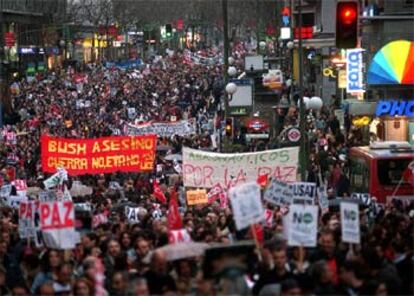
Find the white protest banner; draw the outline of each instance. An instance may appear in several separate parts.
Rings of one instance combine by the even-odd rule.
[[[3,185],[0,190],[0,197],[7,198],[9,196],[10,196],[12,189],[12,185],[10,184],[6,184],[8,185]]]
[[[131,121],[132,120],[136,117],[136,109],[133,107],[127,109],[128,113],[128,117]]]
[[[264,194],[264,200],[265,200],[272,204],[279,206],[286,206],[291,204],[292,202],[293,194],[292,189],[290,185],[286,183],[278,181],[277,179],[272,179]]]
[[[41,202],[39,207],[40,209],[40,227],[42,231],[43,240],[47,247],[59,249],[70,249],[75,248],[76,244],[80,241],[80,236],[75,230],[75,223],[74,204],[69,201],[62,201],[58,202]]]
[[[251,182],[230,189],[229,193],[230,201],[233,210],[234,218],[237,230],[241,230],[253,224],[258,223],[263,220],[264,216],[264,209],[263,209],[260,197],[260,186],[255,182]]]
[[[342,241],[345,242],[357,244],[360,244],[360,233],[359,212],[359,208],[358,204],[349,202],[341,202],[340,207],[341,225]]]
[[[291,204],[287,218],[287,225],[284,225],[284,228],[287,228],[288,244],[290,246],[294,246],[315,247],[317,244],[318,206],[301,205]]]
[[[88,212],[92,211],[92,206],[88,203],[76,203],[74,204],[75,210],[80,211],[88,211]]]
[[[28,201],[26,202],[21,202],[19,206],[19,223],[18,227],[19,233],[20,238],[27,238],[36,236],[35,219],[36,205],[34,201]]]
[[[58,168],[56,173],[49,178],[47,179],[43,182],[46,189],[51,189],[59,185],[62,185],[64,181],[67,181],[68,179],[68,175],[66,170],[62,168]]]
[[[303,204],[312,205],[315,203],[316,197],[316,183],[304,182],[297,182],[290,184],[290,185],[292,189],[293,199],[293,203],[298,203]]]
[[[319,206],[321,209],[322,213],[325,213],[329,211],[329,202],[325,185],[324,185],[317,188],[318,198],[318,202]]]
[[[284,182],[295,182],[298,163],[298,156],[299,148],[297,147],[270,150],[259,152],[230,154],[209,152],[183,147],[183,172],[184,186],[189,187],[200,187],[209,188],[215,186],[218,182],[225,190],[247,182],[255,182],[259,176],[266,175],[280,180]]]
[[[11,207],[17,209],[19,208],[19,204],[22,202],[26,202],[28,200],[27,196],[18,195],[16,196],[8,196],[6,199],[6,204]]]
[[[127,135],[134,136],[151,134],[155,134],[160,137],[171,137],[176,135],[183,136],[188,136],[192,135],[196,133],[196,128],[195,121],[185,120],[177,122],[159,122],[149,123],[137,125],[128,124],[126,128],[127,132]]]
[[[28,188],[27,185],[26,180],[18,179],[17,179],[13,181],[12,182],[11,184],[15,186],[17,194],[17,195],[22,196],[26,196],[27,188]]]
[[[169,244],[183,243],[187,243],[192,241],[191,237],[186,229],[180,229],[178,230],[173,230],[169,231]]]

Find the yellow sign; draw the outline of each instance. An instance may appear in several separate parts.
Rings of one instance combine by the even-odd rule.
[[[324,68],[323,70],[323,74],[325,77],[329,77],[336,78],[335,73],[334,75],[334,71],[333,69],[328,67],[329,68]]]
[[[187,205],[191,206],[192,205],[207,204],[208,202],[208,198],[207,193],[205,189],[201,189],[203,190],[191,190],[187,191]]]
[[[369,124],[370,122],[370,117],[366,116],[359,116],[361,117],[357,117],[353,118],[352,123],[355,126],[365,126]]]
[[[347,78],[346,77],[346,70],[339,70],[338,73],[338,88],[342,89],[346,89]]]

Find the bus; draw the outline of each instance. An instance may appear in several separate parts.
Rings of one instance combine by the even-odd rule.
[[[414,148],[407,142],[374,142],[368,146],[351,148],[349,153],[350,169],[350,190],[354,193],[369,193],[371,197],[375,197],[379,203],[385,203],[394,198],[404,200],[410,199],[414,200],[414,185],[403,177],[408,169],[414,170]]]

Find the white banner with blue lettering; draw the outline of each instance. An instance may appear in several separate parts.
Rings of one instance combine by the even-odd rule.
[[[346,87],[347,93],[361,93],[365,92],[363,78],[363,54],[364,49],[358,48],[354,49],[346,49]]]

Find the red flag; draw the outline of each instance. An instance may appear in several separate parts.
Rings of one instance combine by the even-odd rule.
[[[218,183],[212,187],[208,193],[208,197],[209,203],[212,203],[220,197],[220,194],[224,193],[224,191],[220,183]]]
[[[156,180],[154,180],[153,187],[153,194],[157,200],[161,202],[162,204],[166,204],[167,202],[167,200],[164,194],[159,186],[158,181]]]
[[[257,182],[260,186],[265,187],[267,185],[268,181],[268,174],[263,174],[265,175],[261,175],[257,178]]]
[[[171,195],[170,201],[169,204],[168,213],[167,217],[169,230],[177,230],[183,228],[183,224],[178,208],[178,204],[176,192],[174,191]]]

